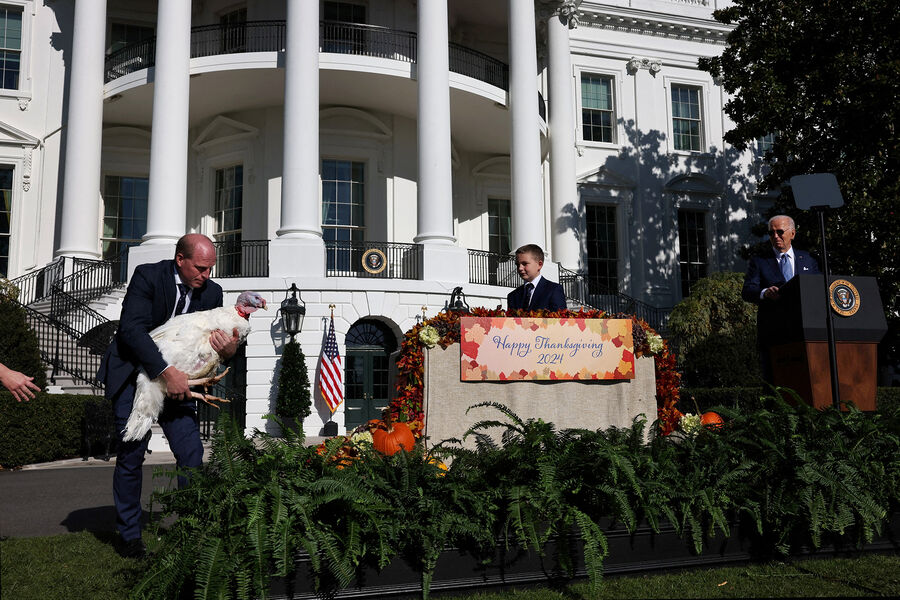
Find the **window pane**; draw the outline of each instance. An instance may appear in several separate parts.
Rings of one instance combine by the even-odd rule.
[[[585,215],[588,259],[588,275],[590,283],[590,292],[595,294],[614,293],[618,290],[618,266],[617,243],[616,208],[611,206],[588,204]]]
[[[103,232],[101,240],[105,258],[114,258],[126,247],[140,243],[142,237],[146,232],[148,179],[136,177],[107,176],[104,181],[104,192],[103,197],[104,209]]]
[[[612,90],[612,78],[589,74],[582,74],[581,82],[582,92],[582,135],[585,140],[610,143],[614,141],[613,135],[614,109]]]
[[[671,89],[673,122],[672,124],[674,150],[702,151],[702,125],[700,101],[700,89],[685,86],[673,85]]]
[[[698,280],[708,275],[708,253],[706,237],[706,213],[699,211],[679,210],[678,215],[679,239],[679,262],[681,269],[681,277],[682,297],[687,297],[693,284]]]
[[[21,42],[22,38],[22,9],[0,6],[0,48],[11,50],[21,50],[22,46]]]
[[[350,242],[365,241],[364,223],[365,219],[365,163],[359,162],[327,159],[322,161],[321,171],[322,175],[323,221],[323,232],[326,242],[332,242],[326,251],[327,269],[330,273],[349,271],[360,271],[362,268]]]

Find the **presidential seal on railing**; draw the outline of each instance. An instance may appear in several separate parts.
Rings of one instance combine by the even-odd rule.
[[[376,248],[372,248],[367,250],[363,253],[361,262],[364,269],[371,274],[380,274],[386,267],[387,262],[384,252]]]
[[[841,316],[848,317],[853,315],[859,310],[860,304],[860,296],[858,290],[851,282],[841,279],[836,279],[829,287],[829,298],[832,309]]]

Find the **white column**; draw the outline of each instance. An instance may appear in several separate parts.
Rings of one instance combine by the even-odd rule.
[[[186,219],[190,88],[190,49],[191,5],[183,0],[159,0],[153,101],[147,232],[143,239],[148,244],[173,244],[185,231]]]
[[[569,44],[569,31],[570,17],[560,14],[553,14],[548,21],[549,69],[549,108],[551,225],[552,259],[570,270],[579,270],[581,253],[580,234],[583,230],[583,209],[576,189],[575,128],[575,116],[572,86],[572,69]]]
[[[281,220],[276,239],[270,244],[270,275],[288,275],[325,276],[325,257],[320,215],[319,144],[319,1],[289,1],[287,5],[285,71],[284,147],[281,198]],[[302,255],[305,259],[298,262],[297,255]]]
[[[96,0],[91,2],[76,2],[73,29],[73,46],[68,110],[66,129],[65,170],[60,230],[60,245],[56,255],[89,258],[99,258],[99,213],[103,102],[106,0]]]
[[[540,137],[538,105],[536,43],[534,5],[534,0],[509,0],[509,35],[510,57],[509,77],[510,81],[509,102],[511,117],[511,206],[513,249],[529,242],[545,246],[544,217],[542,194]]]
[[[449,53],[447,0],[431,0],[417,3],[418,19],[418,38],[416,71],[418,84],[418,124],[417,131],[418,153],[418,234],[414,241],[426,244],[454,244],[456,240],[453,234],[451,154],[451,135],[449,89]]]
[[[417,2],[418,37],[416,73],[418,86],[417,98],[418,102],[417,147],[418,159],[417,212],[417,235],[414,240],[421,245],[421,277],[427,281],[444,281],[454,285],[465,284],[468,280],[468,264],[467,251],[457,246],[453,231],[453,203],[451,149],[451,126],[449,92],[449,48],[447,0],[430,0]]]

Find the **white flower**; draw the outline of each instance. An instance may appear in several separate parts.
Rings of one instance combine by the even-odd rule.
[[[440,340],[440,336],[437,330],[433,326],[427,325],[420,330],[419,335],[419,339],[426,347],[431,348],[435,346]]]
[[[663,349],[663,340],[661,336],[655,333],[647,332],[647,338],[648,342],[651,352],[655,354],[661,352]]]
[[[363,431],[362,432],[356,433],[351,436],[349,440],[351,444],[357,447],[365,443],[372,444],[373,442],[373,437],[370,431]]]
[[[688,413],[683,415],[679,423],[682,430],[685,434],[692,435],[696,434],[701,429],[701,416],[690,413]]]

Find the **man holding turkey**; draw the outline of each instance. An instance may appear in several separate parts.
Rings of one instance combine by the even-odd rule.
[[[203,451],[196,409],[185,373],[167,364],[149,333],[175,315],[221,307],[223,303],[222,287],[208,279],[216,260],[215,246],[203,234],[186,234],[177,241],[174,259],[138,266],[133,273],[124,298],[118,331],[103,357],[97,378],[105,384],[105,396],[112,402],[119,443],[113,482],[113,492],[120,543],[119,554],[132,558],[142,558],[146,552],[141,536],[141,505],[142,467],[151,434],[138,441],[122,441],[122,433],[132,408],[138,371],[142,368],[151,379],[161,378],[166,382],[168,394],[158,421],[174,454],[178,468],[196,468],[202,464]],[[235,332],[216,331],[209,337],[210,345],[226,361],[237,352],[239,340]],[[187,485],[186,477],[179,476],[179,487]]]

